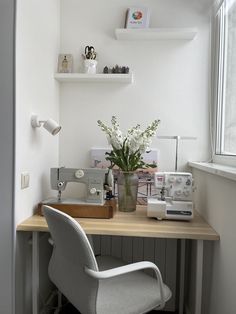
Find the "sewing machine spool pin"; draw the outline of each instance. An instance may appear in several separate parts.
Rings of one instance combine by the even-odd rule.
[[[160,193],[162,202],[163,201],[165,201],[165,194],[166,190],[165,187],[162,187]]]

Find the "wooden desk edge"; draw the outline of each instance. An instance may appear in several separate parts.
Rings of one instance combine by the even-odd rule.
[[[89,219],[82,219],[80,222],[83,228],[87,234],[96,235],[124,236],[138,237],[159,238],[172,238],[179,239],[202,240],[216,241],[220,239],[220,237],[218,233],[196,212],[196,217],[201,217],[201,222],[202,226],[197,227],[197,226],[192,227],[187,225],[189,222],[176,221],[176,229],[173,225],[173,220],[170,226],[168,226],[168,221],[163,221],[164,223],[159,230],[150,230],[149,226],[146,226],[146,222],[143,224],[145,228],[140,228],[140,223],[138,227],[133,229],[124,225],[125,229],[119,226],[110,226],[106,224],[110,221],[114,222],[114,218],[110,220],[101,220],[99,219],[95,222]],[[39,232],[48,232],[48,227],[44,217],[38,215],[34,215],[24,221],[17,226],[17,231],[32,232],[34,231]],[[186,222],[186,227],[193,229],[191,231],[187,230],[182,230],[181,225]],[[163,223],[158,221],[157,221],[157,223]]]

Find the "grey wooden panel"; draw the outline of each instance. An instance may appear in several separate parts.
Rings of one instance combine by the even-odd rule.
[[[144,239],[140,237],[134,237],[133,240],[133,262],[142,261],[143,261],[143,256],[144,252],[143,247],[144,249]]]
[[[101,236],[101,255],[111,255],[111,236]]]
[[[127,262],[131,263],[133,260],[133,242],[132,237],[122,237],[122,259]]]
[[[92,237],[93,241],[94,253],[96,255],[100,255],[101,253],[101,236],[99,235],[93,235]]]
[[[111,242],[112,241],[111,251],[111,255],[118,258],[122,258],[122,237],[118,236],[112,236]]]
[[[165,265],[166,261],[166,239],[155,239],[155,257],[154,261],[155,263],[158,267],[161,272],[163,279],[165,282],[166,273],[166,269]]]
[[[177,239],[167,239],[166,242],[166,260],[165,267],[166,269],[165,282],[170,288],[172,292],[172,298],[168,302],[166,305],[165,309],[171,311],[175,310],[176,306],[176,288],[177,268]]]
[[[145,261],[149,261],[154,263],[155,261],[155,239],[153,238],[144,238],[143,241],[143,258]],[[153,276],[154,274],[152,270],[147,269],[145,272]]]

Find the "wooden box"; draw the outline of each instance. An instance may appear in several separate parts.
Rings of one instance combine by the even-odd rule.
[[[76,204],[75,202],[71,203],[67,202],[69,203],[64,202],[62,203],[54,201],[53,202],[47,201],[40,202],[38,205],[37,213],[41,215],[43,215],[42,210],[43,205],[47,205],[59,210],[75,218],[95,218],[108,219],[113,217],[114,212],[116,209],[116,199],[111,199],[113,200],[109,200],[105,201],[104,205],[90,204]]]

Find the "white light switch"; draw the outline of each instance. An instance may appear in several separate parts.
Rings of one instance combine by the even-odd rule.
[[[21,175],[21,189],[25,189],[25,188],[29,187],[30,176],[28,172],[22,172]]]

